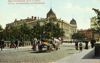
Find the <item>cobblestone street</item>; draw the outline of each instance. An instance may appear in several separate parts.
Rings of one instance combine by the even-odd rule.
[[[76,51],[74,47],[74,44],[64,44],[62,45],[61,45],[59,50],[57,51],[48,52],[40,53],[34,53],[31,49],[31,47],[22,48],[14,49],[5,49],[2,51],[0,51],[0,63],[51,63],[63,58],[72,54],[79,52],[80,51]]]

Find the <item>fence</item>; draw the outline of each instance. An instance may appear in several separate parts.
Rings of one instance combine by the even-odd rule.
[[[30,41],[26,41],[20,42],[18,40],[19,46],[30,46],[31,44],[31,42]],[[4,41],[5,47],[10,47],[11,43],[11,41]]]

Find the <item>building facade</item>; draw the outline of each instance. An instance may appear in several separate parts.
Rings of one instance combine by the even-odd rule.
[[[29,18],[19,20],[15,19],[16,20],[12,23],[7,24],[6,27],[7,29],[11,29],[10,28],[15,26],[16,27],[20,27],[20,25],[23,25],[25,23],[31,28],[37,24],[37,22],[40,23],[41,26],[45,24],[45,23],[52,22],[55,24],[57,24],[58,23],[61,29],[62,28],[63,29],[65,33],[64,32],[63,40],[66,41],[71,41],[72,40],[71,37],[72,39],[72,34],[77,32],[77,24],[75,20],[76,19],[72,19],[70,22],[70,23],[65,22],[64,20],[58,19],[56,15],[53,11],[54,10],[50,9],[46,16],[46,18],[41,18],[32,16],[31,18],[27,17]]]
[[[93,36],[93,31],[90,29],[86,29],[88,30],[80,30],[77,32],[84,34],[85,38],[85,40],[90,40],[88,41],[92,40]]]

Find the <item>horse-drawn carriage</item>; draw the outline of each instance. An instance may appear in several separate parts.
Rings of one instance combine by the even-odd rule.
[[[52,40],[50,39],[48,40],[43,40],[39,41],[41,40],[34,41],[33,46],[32,44],[32,49],[36,51],[42,52],[43,51],[49,51],[58,50],[59,48],[60,43],[61,45],[61,41],[57,39]]]

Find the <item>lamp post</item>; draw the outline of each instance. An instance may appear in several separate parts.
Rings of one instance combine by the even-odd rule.
[[[51,37],[53,37],[53,28],[52,24],[53,22],[53,18],[51,21]]]
[[[63,19],[61,25],[62,31],[63,29]],[[62,44],[63,42],[63,35],[61,38]]]

